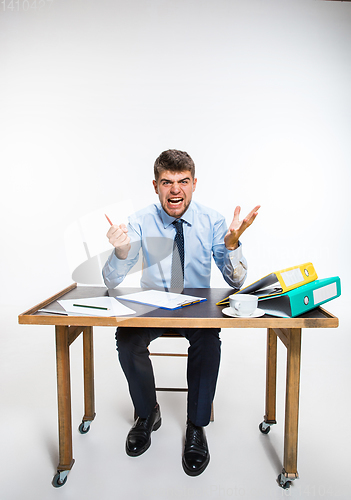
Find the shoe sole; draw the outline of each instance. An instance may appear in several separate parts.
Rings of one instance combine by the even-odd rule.
[[[210,459],[210,455],[209,454],[205,463],[198,469],[194,471],[193,469],[189,469],[183,456],[182,460],[182,464],[184,472],[188,475],[194,477],[200,475],[207,467],[209,463]]]
[[[144,446],[145,447],[141,448],[138,452],[133,452],[128,449],[127,444],[126,447],[126,452],[128,456],[135,457],[142,455],[150,446],[151,444],[151,435],[149,439],[147,442]],[[162,422],[162,418],[160,418],[154,425],[151,432],[158,430],[160,427]]]

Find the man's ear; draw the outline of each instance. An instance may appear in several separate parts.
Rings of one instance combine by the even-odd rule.
[[[194,178],[193,183],[193,191],[194,193],[197,183],[197,178]]]
[[[159,193],[158,192],[157,183],[154,179],[152,182],[153,182],[154,190],[155,188],[155,192],[158,196]]]

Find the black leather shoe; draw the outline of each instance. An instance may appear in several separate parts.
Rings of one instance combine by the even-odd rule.
[[[159,405],[157,404],[153,410],[147,418],[142,418],[138,417],[134,423],[132,428],[128,434],[126,441],[126,451],[127,455],[135,457],[142,454],[150,447],[151,443],[151,432],[157,430],[161,425],[161,414]]]
[[[210,460],[210,456],[204,429],[201,427],[196,426],[190,421],[188,421],[187,426],[184,451],[182,462],[183,468],[186,474],[190,476],[196,476],[201,474],[207,466]]]

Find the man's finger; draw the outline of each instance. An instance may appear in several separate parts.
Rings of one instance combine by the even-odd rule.
[[[258,205],[252,210],[251,211],[247,216],[246,219],[247,219],[253,216],[253,215],[257,216],[257,213],[260,207],[260,205]]]
[[[233,222],[235,221],[235,222],[239,220],[239,219],[241,208],[240,206],[237,206],[235,209],[234,213]]]
[[[119,241],[124,244],[129,242],[130,240],[130,239],[127,233],[123,232],[119,235]]]
[[[108,233],[107,231],[107,236],[109,237],[121,231],[124,233],[128,233],[128,229],[126,225],[123,223],[119,225],[114,224],[110,227]]]
[[[107,233],[107,237],[109,238],[115,234],[118,230],[119,229],[118,226],[114,225],[112,225],[109,229]]]
[[[247,216],[244,220],[243,219],[242,226],[246,226],[243,228],[245,229],[251,225],[254,221],[258,214],[257,212],[250,216],[251,217]]]

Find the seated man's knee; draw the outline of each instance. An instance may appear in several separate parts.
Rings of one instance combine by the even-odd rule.
[[[189,330],[186,336],[190,342],[190,344],[202,344],[209,345],[207,344],[217,345],[221,343],[219,334],[221,330],[219,329],[210,328],[210,329],[205,328],[203,329],[193,329]]]
[[[214,346],[220,346],[221,344],[220,335],[219,337],[220,329],[209,329],[208,334],[206,339],[208,343]]]
[[[132,351],[137,352],[141,350],[145,350],[149,343],[147,336],[144,335],[142,329],[135,328],[119,327],[116,332],[116,347],[119,352],[124,351]]]

